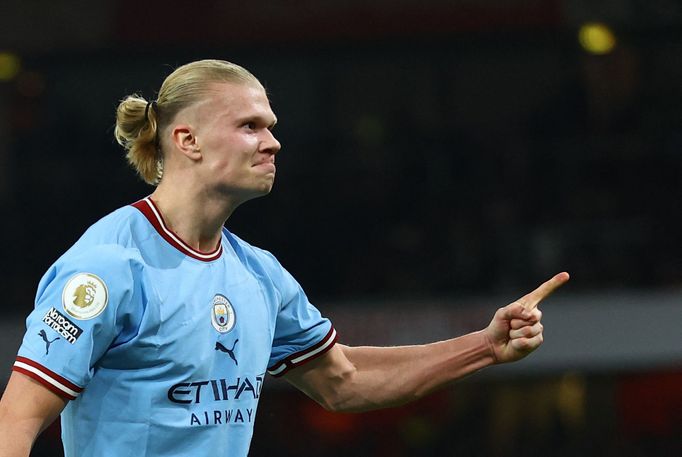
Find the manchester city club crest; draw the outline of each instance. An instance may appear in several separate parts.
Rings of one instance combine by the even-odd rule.
[[[220,333],[226,333],[230,331],[235,327],[236,317],[234,309],[229,300],[224,296],[220,294],[216,294],[213,298],[212,303],[211,319],[213,327]]]

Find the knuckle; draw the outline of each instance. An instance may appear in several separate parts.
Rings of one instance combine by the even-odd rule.
[[[530,347],[529,341],[525,339],[520,339],[522,340],[518,340],[517,344],[517,348],[520,350],[524,351],[529,349]]]

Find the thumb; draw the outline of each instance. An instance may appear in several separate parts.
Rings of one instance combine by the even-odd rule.
[[[516,301],[502,308],[498,312],[498,317],[505,320],[510,321],[513,319],[527,319],[530,317],[530,313],[528,309],[524,305],[518,301]]]

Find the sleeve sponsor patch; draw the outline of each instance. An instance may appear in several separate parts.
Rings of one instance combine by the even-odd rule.
[[[71,344],[74,344],[83,332],[84,331],[69,319],[53,307],[48,310],[42,321]]]
[[[79,273],[72,277],[67,283],[63,291],[62,298],[64,310],[71,316],[77,319],[84,320],[92,319],[102,313],[106,307],[108,302],[108,290],[103,280],[94,274],[88,273]]]

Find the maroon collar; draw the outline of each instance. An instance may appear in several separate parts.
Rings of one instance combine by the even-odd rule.
[[[174,247],[183,253],[195,259],[208,262],[218,259],[222,253],[222,243],[219,243],[215,250],[210,252],[203,252],[193,249],[176,234],[167,227],[161,213],[150,197],[147,197],[131,205],[136,208],[144,215],[159,234],[163,238]]]

